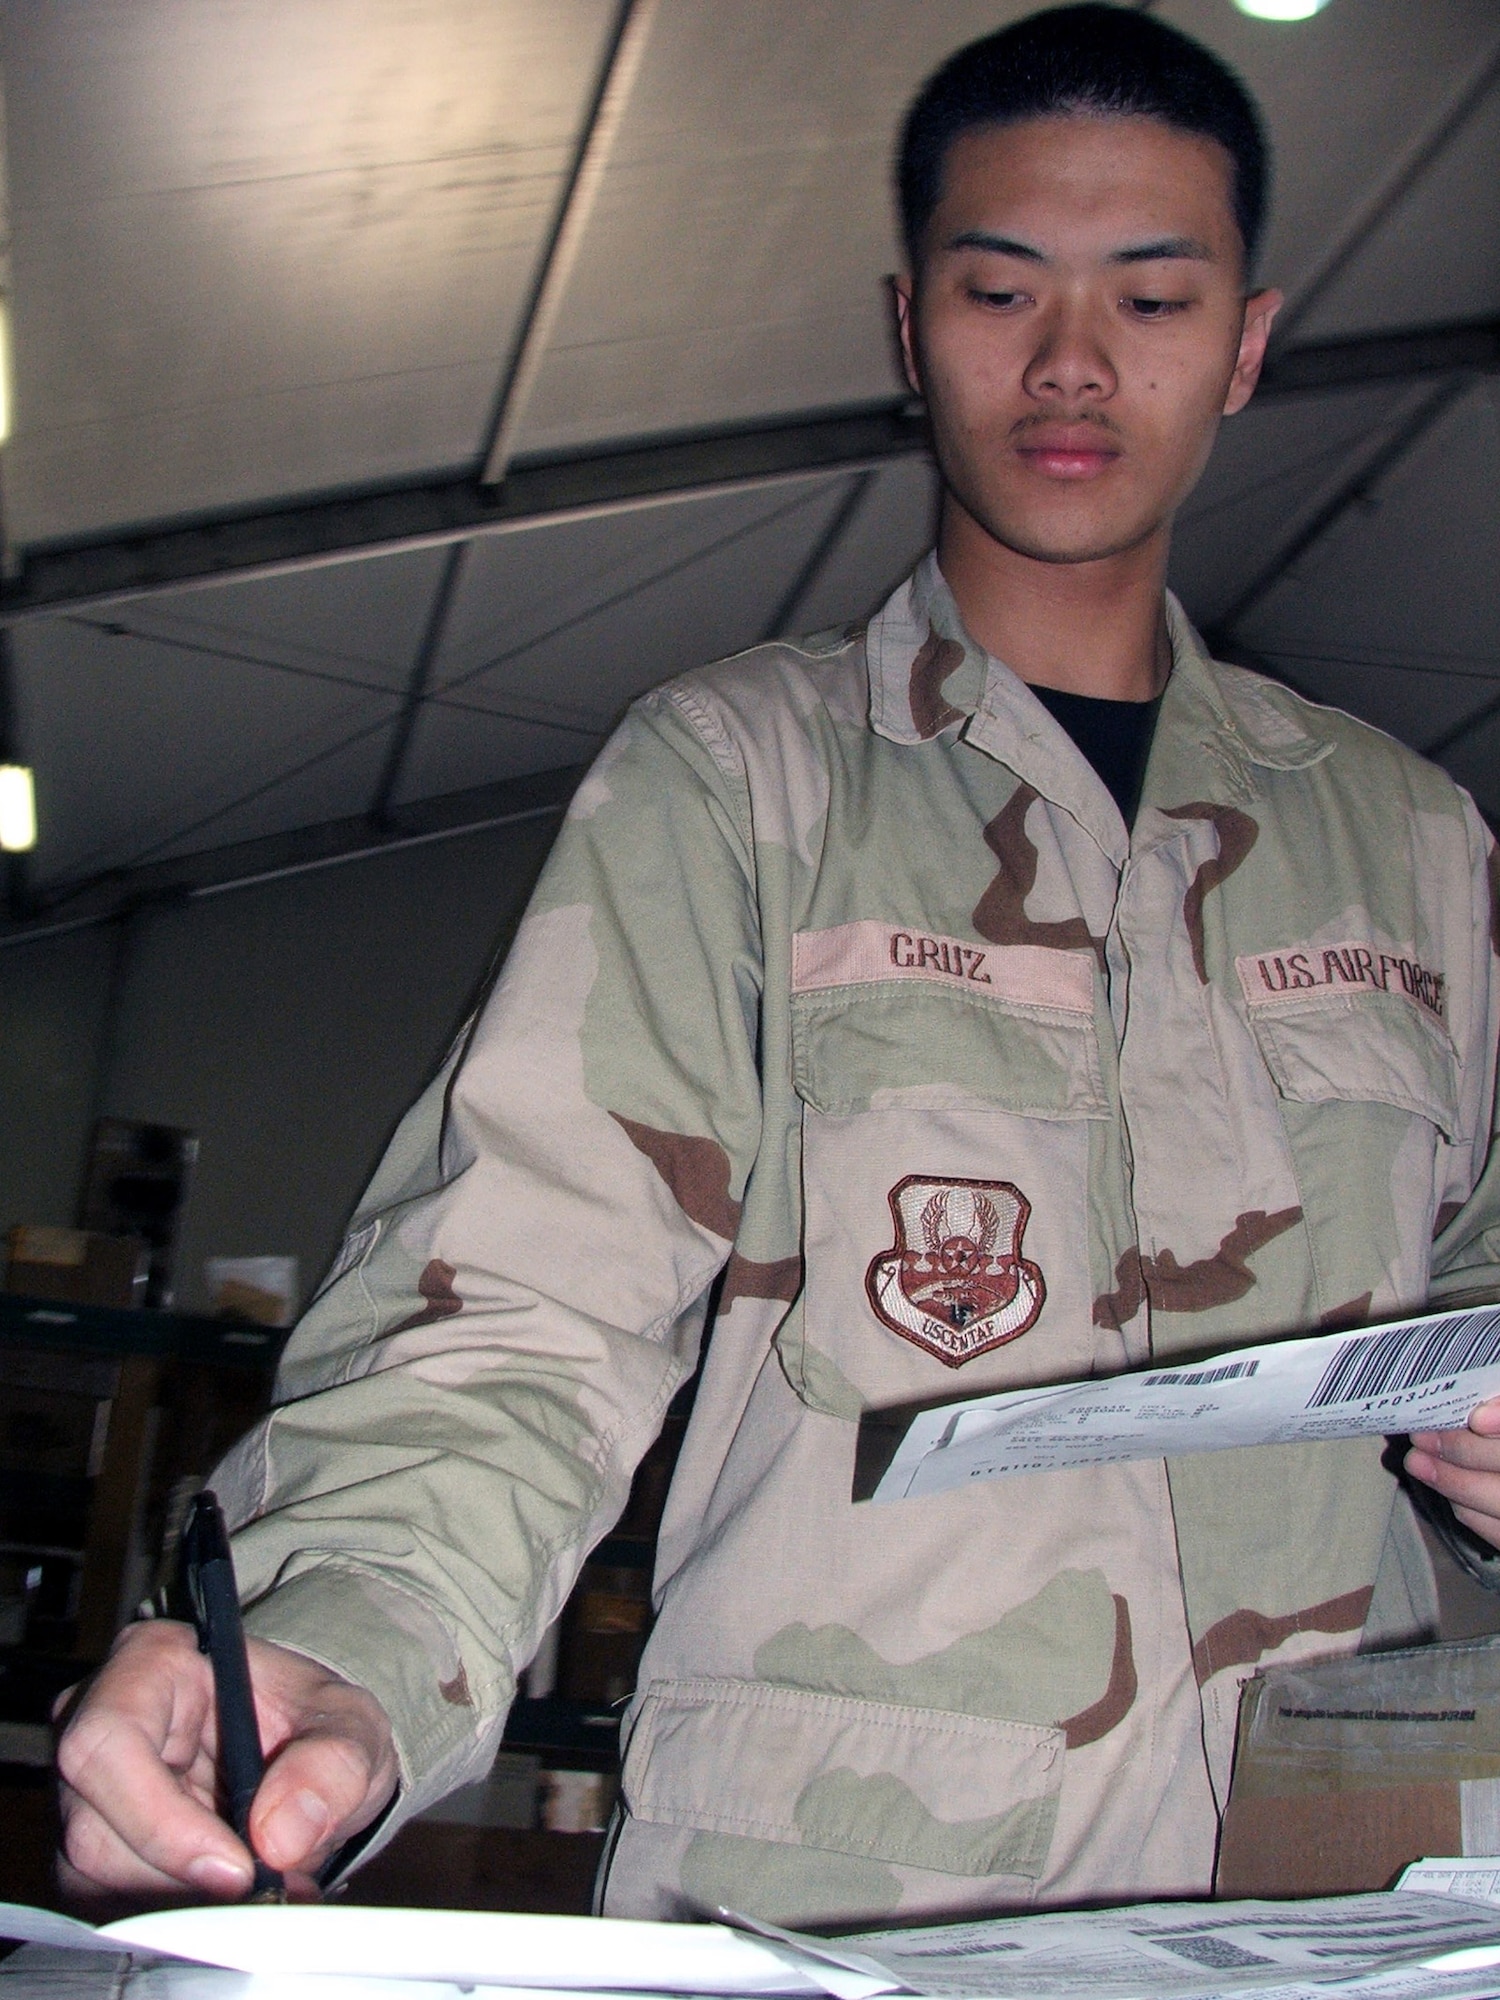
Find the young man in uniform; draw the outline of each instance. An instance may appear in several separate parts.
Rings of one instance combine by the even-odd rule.
[[[394,1139],[329,1283],[287,1350],[279,1410],[222,1467],[272,1761],[252,1828],[267,1861],[310,1870],[397,1798],[386,1828],[487,1768],[515,1682],[698,1356],[707,1291],[728,1267],[659,1549],[659,1616],[627,1723],[623,1802],[603,1886],[611,1914],[675,1915],[725,1902],[784,1920],[851,1919],[1207,1891],[1241,1680],[1258,1665],[1406,1639],[1431,1627],[1431,1576],[1378,1438],[1011,1479],[887,1509],[850,1501],[857,1421],[863,1409],[1096,1374],[1332,1322],[1374,1319],[1500,1279],[1490,1140],[1498,1002],[1484,827],[1448,778],[1375,731],[1207,657],[1164,584],[1172,517],[1255,382],[1279,296],[1248,285],[1264,197],[1264,148],[1244,91],[1203,49],[1136,12],[1085,6],[1038,16],[959,54],[928,86],[908,122],[900,174],[910,273],[897,287],[906,369],[928,405],[944,491],[938,548],[863,629],[694,672],[639,702],[584,784],[488,1007]],[[210,1688],[187,1632],[163,1622],[128,1632],[62,1740],[71,1869],[94,1884],[242,1892],[249,1857],[211,1812]],[[1478,1531],[1500,1541],[1500,1410],[1408,1461]]]

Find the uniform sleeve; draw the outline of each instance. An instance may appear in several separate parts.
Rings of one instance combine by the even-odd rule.
[[[708,749],[667,695],[634,709],[581,788],[493,993],[457,1052],[397,1130],[325,1288],[291,1338],[277,1383],[277,1407],[219,1469],[250,1631],[308,1654],[376,1694],[392,1720],[403,1781],[398,1821],[484,1771],[497,1743],[518,1673],[566,1597],[588,1550],[619,1518],[634,1469],[696,1359],[708,1286],[727,1257],[759,1137],[760,1099],[755,1057],[761,967],[748,814],[726,742]]]
[[[1500,1297],[1500,1125],[1496,1101],[1496,1058],[1500,1024],[1500,855],[1468,799],[1472,892],[1470,1004],[1466,1041],[1459,1049],[1462,1076],[1460,1144],[1451,1149],[1449,1185],[1440,1191],[1429,1298],[1433,1306]]]
[[[1474,1137],[1467,1167],[1458,1148],[1453,1161],[1455,1176],[1439,1205],[1429,1298],[1431,1306],[1474,1304],[1500,1298],[1500,1109],[1496,1103],[1496,1057],[1500,1007],[1500,859],[1492,839],[1467,800],[1473,873],[1473,1005],[1470,1041],[1463,1098]],[[1488,1591],[1500,1592],[1500,1553],[1456,1519],[1448,1501],[1419,1482],[1409,1481],[1405,1487],[1411,1503],[1464,1572]]]

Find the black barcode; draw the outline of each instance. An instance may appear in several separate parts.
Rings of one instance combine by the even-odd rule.
[[[1248,1359],[1224,1364],[1208,1369],[1154,1373],[1144,1377],[1144,1386],[1194,1386],[1219,1382],[1225,1380],[1252,1376],[1258,1371],[1259,1359]]]
[[[1500,1360],[1500,1309],[1476,1314],[1464,1313],[1414,1327],[1391,1329],[1380,1334],[1349,1339],[1337,1352],[1306,1406],[1311,1409],[1414,1387],[1446,1375],[1491,1365]]]
[[[1188,1937],[1161,1933],[1150,1940],[1164,1948],[1212,1970],[1233,1970],[1274,1965],[1276,1961],[1265,1954],[1248,1950],[1231,1939],[1220,1935],[1204,1935]]]
[[[977,1939],[970,1927],[958,1927],[960,1935],[954,1940],[902,1937],[892,1956],[902,1961],[950,1958],[968,1958],[981,1951],[986,1958],[997,1953],[1022,1951],[1027,1948],[1019,1941],[996,1941],[986,1938]],[[846,1937],[840,1941],[846,1945],[851,1941]]]

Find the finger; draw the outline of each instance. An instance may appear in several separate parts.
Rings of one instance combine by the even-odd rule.
[[[1454,1506],[1453,1511],[1456,1519],[1496,1550],[1500,1550],[1500,1521],[1493,1517],[1462,1506]]]
[[[1453,1431],[1424,1434],[1412,1440],[1413,1447],[1431,1459],[1470,1470],[1500,1474],[1500,1438],[1477,1434],[1467,1428]]]
[[[215,1898],[244,1895],[253,1880],[253,1862],[243,1844],[205,1802],[194,1799],[176,1782],[149,1746],[118,1727],[78,1753],[77,1784],[62,1793],[65,1802],[74,1797],[78,1804],[64,1811],[64,1857],[103,1887],[135,1887],[138,1862],[152,1883],[158,1878],[177,1885],[188,1884]],[[100,1872],[117,1861],[122,1864],[119,1873]],[[99,1829],[107,1829],[111,1839],[105,1842]]]
[[[269,1865],[280,1870],[303,1869],[313,1873],[341,1843],[369,1824],[394,1790],[394,1760],[380,1754],[376,1747],[339,1728],[300,1735],[287,1744],[273,1760],[252,1807],[250,1830],[254,1848]]]
[[[58,1768],[66,1790],[116,1835],[124,1850],[156,1873],[217,1896],[243,1893],[252,1876],[251,1860],[244,1846],[212,1811],[212,1692],[208,1668],[183,1630],[154,1632],[143,1626],[123,1636],[109,1662],[77,1704],[58,1746]],[[73,1864],[92,1876],[106,1852],[90,1821],[69,1804],[67,1852]],[[83,1853],[74,1852],[74,1824]]]
[[[1500,1475],[1491,1470],[1476,1470],[1415,1449],[1407,1455],[1406,1466],[1411,1475],[1431,1487],[1449,1501],[1465,1524],[1490,1543],[1500,1546]]]
[[[1425,1443],[1419,1444],[1414,1440],[1403,1461],[1403,1469],[1408,1476],[1438,1491],[1442,1490],[1441,1484],[1444,1474],[1444,1462],[1438,1450],[1429,1449]]]
[[[74,1795],[63,1795],[64,1843],[57,1865],[58,1881],[66,1893],[79,1898],[106,1892],[155,1895],[183,1891],[183,1880],[151,1865],[126,1844],[102,1816]],[[243,1882],[232,1887],[215,1890],[209,1882],[198,1885],[205,1894],[234,1895],[243,1893]]]
[[[1412,1441],[1430,1450],[1437,1448],[1437,1440],[1464,1436],[1466,1428],[1468,1434],[1494,1439],[1500,1436],[1500,1396],[1481,1403],[1471,1412],[1465,1428],[1440,1431],[1426,1431],[1412,1434]]]

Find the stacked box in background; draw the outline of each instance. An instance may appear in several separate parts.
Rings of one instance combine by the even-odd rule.
[[[151,1252],[143,1240],[78,1229],[37,1225],[18,1225],[8,1232],[5,1290],[31,1298],[132,1309],[145,1303]]]
[[[1500,1854],[1500,1639],[1490,1638],[1362,1656],[1317,1666],[1274,1669],[1252,1677],[1242,1694],[1236,1759],[1218,1859],[1216,1893],[1223,1897],[1318,1895],[1389,1888],[1405,1865],[1426,1855]]]

